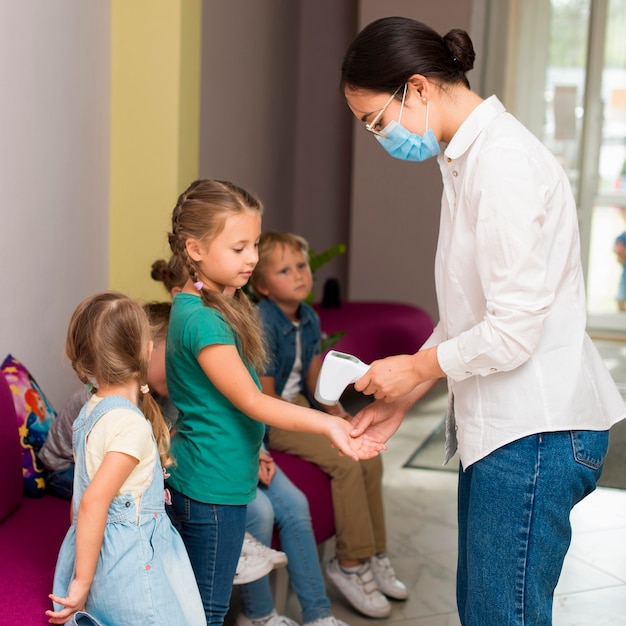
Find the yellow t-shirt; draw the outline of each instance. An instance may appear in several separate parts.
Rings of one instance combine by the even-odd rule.
[[[148,420],[137,412],[130,409],[119,408],[109,411],[98,420],[87,437],[86,448],[86,466],[90,480],[94,477],[107,452],[120,452],[136,458],[139,462],[116,495],[131,494],[139,511],[142,496],[152,480],[156,458],[156,449],[152,437],[152,429]],[[86,405],[88,415],[102,399],[94,394]]]

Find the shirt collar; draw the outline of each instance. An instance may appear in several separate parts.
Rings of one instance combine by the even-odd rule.
[[[494,95],[482,102],[479,106],[474,109],[461,125],[452,138],[445,150],[444,154],[447,160],[457,159],[464,154],[482,131],[495,118],[505,112],[505,108],[496,96]]]

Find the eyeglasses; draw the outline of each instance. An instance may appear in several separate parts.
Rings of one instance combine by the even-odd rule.
[[[380,121],[385,111],[394,99],[402,87],[404,87],[405,91],[404,91],[402,103],[404,103],[404,99],[406,92],[406,88],[407,86],[406,83],[404,85],[400,85],[393,93],[371,122],[369,123],[365,123],[365,129],[369,132],[377,136],[383,136],[379,131],[375,129],[376,124]]]

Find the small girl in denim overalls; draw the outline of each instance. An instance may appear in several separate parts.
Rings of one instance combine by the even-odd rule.
[[[206,626],[206,621],[196,582],[183,542],[164,511],[163,468],[171,464],[168,428],[146,384],[149,358],[152,347],[148,317],[138,303],[118,293],[102,293],[89,298],[79,305],[71,319],[66,342],[66,353],[80,380],[94,388],[94,394],[83,408],[73,427],[73,446],[76,464],[73,493],[72,524],[60,549],[51,597],[55,607],[46,612],[52,624],[98,624],[112,626],[136,624],[156,626]]]

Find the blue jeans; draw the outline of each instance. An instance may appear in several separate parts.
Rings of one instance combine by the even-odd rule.
[[[46,480],[46,485],[48,492],[57,497],[62,499],[69,500],[73,499],[72,498],[74,473],[74,463],[64,470],[49,471]]]
[[[462,626],[548,626],[552,624],[553,595],[571,539],[570,512],[574,505],[594,490],[599,479],[608,445],[608,431],[566,431],[536,434],[520,439],[497,450],[459,473],[458,506],[458,547],[457,602]]]
[[[180,533],[188,553],[202,599],[208,626],[222,624],[229,608],[232,586],[242,546],[245,531],[246,505],[222,505],[202,503],[188,497],[168,486],[171,496],[172,504],[167,506],[167,512],[173,524]]]
[[[326,595],[317,548],[311,524],[311,520],[307,498],[288,478],[278,466],[269,487],[258,485],[256,498],[248,507],[246,528],[258,541],[270,546],[275,522],[278,528],[281,548],[288,556],[288,570],[291,584],[301,604],[304,624],[331,615],[330,603]],[[266,576],[259,580],[239,587],[240,601],[244,615],[251,619],[256,619],[268,615],[274,608],[269,582],[270,577]]]

